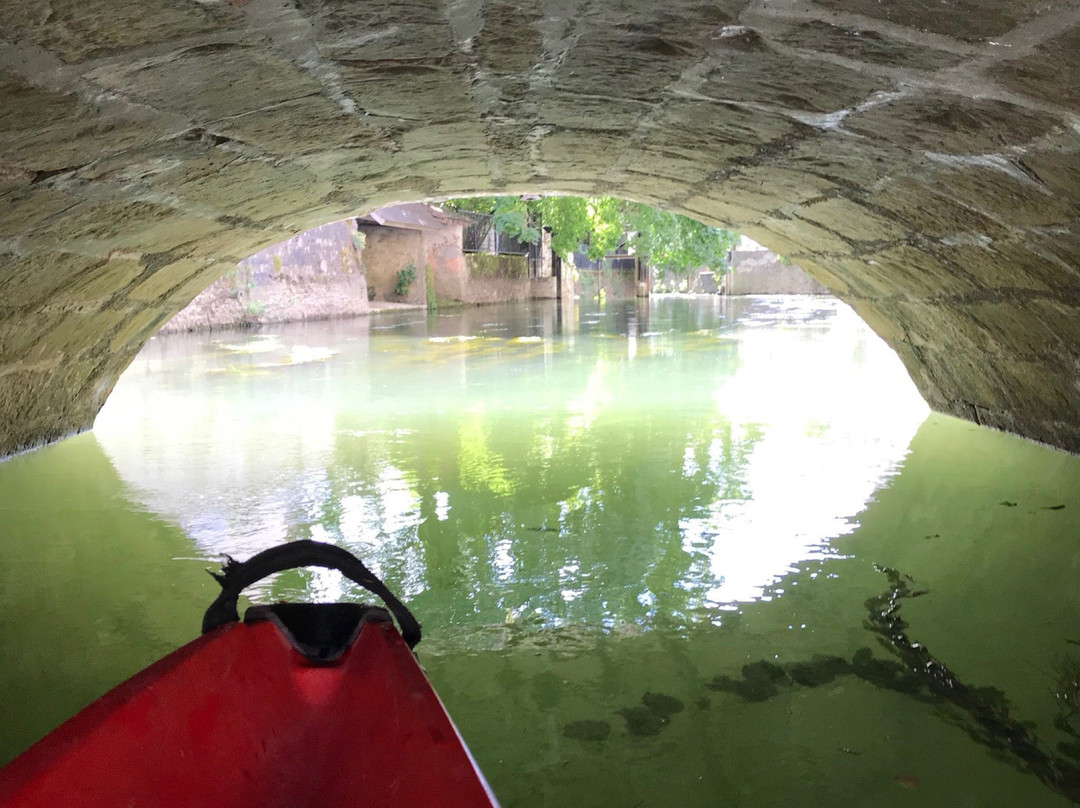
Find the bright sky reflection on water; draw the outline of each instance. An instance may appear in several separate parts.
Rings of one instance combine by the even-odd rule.
[[[831,555],[830,540],[852,531],[868,501],[896,470],[927,410],[894,354],[845,306],[828,298],[697,301],[666,299],[573,312],[540,305],[468,310],[449,315],[282,327],[271,334],[161,338],[150,343],[121,381],[95,426],[95,435],[137,501],[180,526],[210,558],[227,552],[241,557],[285,539],[311,538],[349,546],[440,625],[477,626],[524,621],[537,626],[712,621],[739,603],[781,594],[770,586],[804,562]],[[332,574],[285,575],[264,592],[273,598],[304,593],[333,600],[349,589]]]

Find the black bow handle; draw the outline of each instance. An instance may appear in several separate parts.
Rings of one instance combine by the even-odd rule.
[[[207,633],[227,623],[240,621],[236,605],[242,589],[272,574],[289,569],[312,566],[334,569],[382,599],[398,622],[402,637],[411,649],[421,640],[421,627],[413,615],[373,572],[352,554],[337,546],[309,540],[300,540],[265,550],[241,563],[227,556],[220,573],[210,573],[221,586],[222,591],[206,611],[203,619],[202,632]]]

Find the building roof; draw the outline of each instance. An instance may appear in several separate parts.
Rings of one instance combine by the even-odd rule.
[[[406,203],[395,205],[385,206],[357,219],[358,224],[373,224],[384,226],[418,230],[433,229],[440,229],[452,222],[465,220],[436,206],[424,203]]]

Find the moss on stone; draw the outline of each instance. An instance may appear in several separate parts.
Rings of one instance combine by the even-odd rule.
[[[528,277],[529,266],[527,257],[523,255],[496,255],[484,253],[466,254],[466,263],[471,277],[480,278],[504,278],[519,279]]]

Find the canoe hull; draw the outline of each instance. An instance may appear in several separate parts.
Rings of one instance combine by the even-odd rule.
[[[98,700],[0,771],[0,805],[4,808],[77,808],[198,806],[202,808],[302,808],[306,806],[491,808],[498,805],[468,751],[408,647],[390,622],[366,622],[352,646],[332,664],[313,664],[297,652],[274,624],[265,621],[229,624],[184,646]]]

